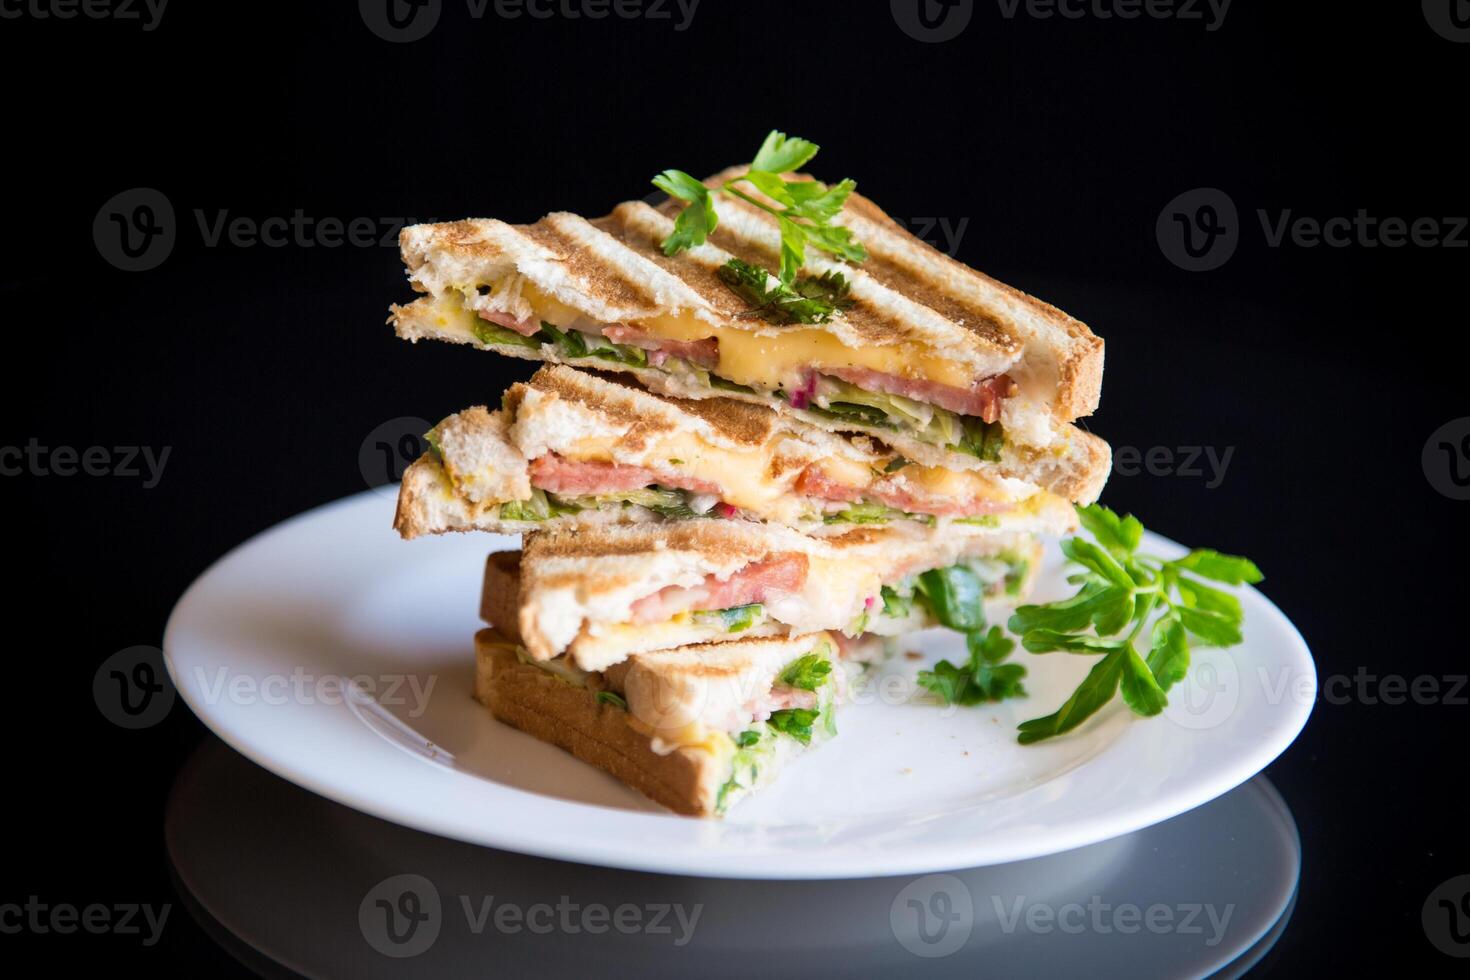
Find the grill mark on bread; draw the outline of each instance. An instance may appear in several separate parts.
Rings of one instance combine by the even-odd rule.
[[[584,284],[586,291],[602,296],[611,303],[623,307],[640,307],[651,310],[658,306],[654,295],[643,283],[620,272],[586,243],[574,237],[575,228],[568,216],[553,214],[532,225],[516,226],[517,230],[543,247],[557,254],[569,273]]]
[[[777,417],[773,411],[760,406],[719,397],[700,400],[683,400],[651,392],[635,383],[631,378],[549,364],[537,372],[525,385],[585,406],[603,416],[630,427],[628,437],[619,441],[626,447],[641,451],[650,436],[680,431],[686,423],[677,416],[688,415],[702,420],[727,440],[751,448],[763,446],[777,431]],[[647,399],[656,400],[673,418],[650,413]],[[517,406],[523,397],[521,393],[514,398]]]

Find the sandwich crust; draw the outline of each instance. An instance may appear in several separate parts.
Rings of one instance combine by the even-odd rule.
[[[475,696],[498,719],[605,771],[656,802],[680,814],[702,817],[715,816],[718,790],[727,775],[728,758],[705,748],[680,747],[665,755],[654,752],[651,739],[629,725],[629,712],[597,701],[592,692],[570,685],[540,668],[520,662],[513,642],[489,627],[477,632]]]

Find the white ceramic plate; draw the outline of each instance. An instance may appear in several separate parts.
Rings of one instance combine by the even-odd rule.
[[[1198,650],[1190,679],[1170,693],[1171,708],[1159,719],[1135,719],[1118,700],[1070,736],[1023,748],[1014,741],[1017,722],[1054,711],[1091,666],[1091,657],[1016,654],[1030,671],[1028,699],[982,708],[948,709],[901,700],[926,660],[964,655],[959,636],[935,630],[911,638],[924,661],[898,658],[839,717],[840,736],[796,761],[775,784],[736,806],[723,822],[671,816],[601,772],[494,719],[469,696],[481,574],[486,553],[515,546],[515,539],[463,534],[403,543],[391,529],[392,495],[381,490],[358,495],[299,516],[250,540],[214,565],[182,596],[167,626],[164,649],[172,679],[189,706],[226,742],[265,768],[322,795],[385,819],[453,838],[535,855],[629,869],[740,878],[836,878],[913,873],[989,865],[1045,855],[1116,837],[1183,813],[1246,781],[1286,748],[1304,725],[1317,690],[1314,666],[1301,635],[1275,606],[1253,589],[1240,590],[1246,613],[1245,643],[1229,650]],[[1043,601],[1067,594],[1060,554],[1052,547],[1035,597]],[[1177,555],[1179,546],[1151,535],[1144,546],[1155,553]]]

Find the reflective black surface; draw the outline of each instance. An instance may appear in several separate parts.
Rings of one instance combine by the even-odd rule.
[[[0,418],[9,661],[7,839],[0,904],[85,908],[172,907],[156,942],[115,928],[66,931],[68,915],[2,933],[6,946],[67,966],[241,976],[272,961],[225,951],[235,932],[190,909],[187,867],[173,871],[164,830],[170,794],[206,736],[180,703],[149,727],[129,728],[93,692],[100,666],[137,645],[157,645],[173,600],[215,558],[261,528],[390,475],[370,435],[495,398],[532,367],[439,346],[402,344],[382,324],[387,303],[409,297],[391,237],[402,220],[489,214],[525,221],[555,208],[594,214],[651,190],[646,180],[664,166],[706,172],[743,157],[773,125],[819,141],[818,175],[857,178],[863,191],[963,260],[1046,298],[1089,323],[1109,344],[1103,407],[1088,423],[1120,452],[1105,499],[1172,538],[1252,555],[1267,572],[1264,589],[1300,626],[1317,659],[1323,692],[1302,738],[1266,772],[1300,827],[1302,870],[1293,912],[1255,974],[1385,968],[1425,977],[1463,972],[1467,915],[1454,880],[1470,871],[1461,799],[1467,707],[1463,629],[1470,444],[1465,444],[1464,215],[1469,211],[1459,141],[1470,44],[1457,43],[1459,0],[1364,7],[1235,3],[1218,16],[1099,16],[1126,4],[1068,5],[1076,18],[1024,3],[900,4],[699,2],[692,18],[643,16],[501,16],[444,0],[434,31],[411,44],[383,40],[355,4],[169,4],[157,20],[126,19],[146,6],[0,2],[0,72],[8,97],[0,292],[7,327]],[[1172,202],[1201,187],[1223,191],[1236,212],[1235,251],[1216,269],[1193,272],[1168,235]],[[272,904],[277,940],[296,931],[313,950],[323,918],[355,922],[357,907],[302,912],[294,900],[331,874],[298,875]],[[819,920],[799,911],[700,964],[771,949],[761,973],[792,972],[784,953]],[[551,954],[511,942],[509,956],[580,956],[578,972],[632,973],[636,947],[568,944]],[[306,848],[317,807],[289,792],[254,829]],[[162,205],[138,188],[157,189],[176,217],[172,249],[149,271],[141,234],[163,221]],[[338,875],[360,884],[398,872],[351,849]],[[896,939],[880,921],[850,944],[882,965]],[[119,195],[136,222],[130,257],[103,207]],[[940,29],[943,11],[971,17],[953,40],[923,44],[910,32]],[[1061,975],[1067,935],[1048,935],[1058,954],[1031,975]],[[1169,947],[1143,941],[1134,973],[1149,977],[1148,957]],[[777,890],[751,889],[749,904],[778,909]],[[566,869],[582,894],[605,873]],[[953,955],[905,971],[954,969]],[[1395,221],[1422,234],[1383,239]],[[1307,217],[1336,241],[1315,244]]]

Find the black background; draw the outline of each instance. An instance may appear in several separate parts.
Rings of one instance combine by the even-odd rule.
[[[651,191],[649,176],[667,166],[702,174],[748,158],[769,127],[804,135],[825,147],[811,169],[828,180],[848,175],[894,216],[966,221],[957,257],[1073,312],[1109,343],[1103,406],[1087,425],[1118,447],[1234,447],[1225,478],[1116,473],[1103,499],[1171,537],[1253,556],[1268,574],[1264,589],[1307,636],[1322,675],[1463,675],[1466,508],[1432,489],[1420,453],[1437,426],[1465,414],[1465,247],[1269,247],[1257,215],[1444,217],[1466,214],[1463,101],[1470,48],[1438,37],[1415,2],[1366,6],[1236,2],[1217,31],[1198,20],[1007,17],[983,1],[958,39],[929,45],[905,36],[885,3],[701,1],[687,31],[672,19],[472,18],[452,0],[428,39],[399,45],[373,36],[353,3],[233,4],[174,1],[154,31],[120,20],[0,19],[7,126],[3,295],[9,321],[0,445],[172,447],[163,478],[4,476],[9,653],[7,841],[0,900],[176,902],[161,842],[162,807],[177,768],[206,732],[181,704],[155,729],[123,733],[99,714],[89,693],[93,671],[117,649],[159,642],[169,609],[191,580],[231,546],[297,512],[365,488],[358,450],[373,427],[402,415],[432,419],[497,394],[532,367],[433,344],[406,346],[383,325],[387,303],[410,297],[394,247],[207,246],[195,216],[370,218],[384,235],[400,220],[484,215],[527,221],[556,208],[590,215]],[[1304,872],[1295,917],[1262,974],[1395,962],[1441,973],[1458,964],[1429,947],[1418,917],[1433,887],[1470,869],[1462,805],[1466,706],[1390,704],[1353,697],[1319,705],[1301,738],[1268,770],[1303,832]],[[1240,211],[1240,248],[1220,270],[1190,274],[1169,263],[1155,239],[1155,219],[1176,194],[1204,185],[1226,190]],[[93,242],[92,219],[110,196],[136,186],[161,189],[178,214],[178,245],[158,269],[126,274],[105,263]],[[50,958],[217,972],[236,969],[180,911],[151,950],[117,936],[6,936]]]

